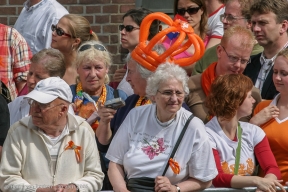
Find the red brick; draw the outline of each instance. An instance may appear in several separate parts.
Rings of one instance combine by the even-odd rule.
[[[88,20],[90,24],[94,23],[94,16],[90,16],[84,15],[84,17]]]
[[[123,21],[123,15],[125,14],[118,14],[120,15],[116,14],[118,15],[111,15],[111,23],[122,23]]]
[[[86,12],[87,14],[90,13],[100,13],[101,11],[101,6],[87,6],[86,8]]]
[[[79,0],[79,3],[82,4],[106,4],[110,3],[110,0]]]
[[[135,5],[121,5],[120,8],[120,13],[126,13],[128,10],[136,8],[135,7]]]
[[[101,34],[101,26],[91,26],[92,30],[98,35],[100,32]]]
[[[109,15],[96,15],[95,18],[95,23],[100,24],[105,23],[109,23]]]
[[[1,0],[0,3],[0,5],[6,5],[6,1],[5,0]],[[23,2],[22,3],[23,5]]]
[[[16,15],[19,16],[23,8],[22,5],[21,7],[17,7],[17,11]]]
[[[118,52],[118,50],[117,45],[108,45],[106,46],[108,50],[111,54],[117,54]]]
[[[110,35],[110,44],[118,44],[119,42],[119,35]]]
[[[18,17],[9,17],[9,25],[14,25],[15,24]]]
[[[9,5],[23,5],[25,1],[21,0],[8,0]],[[5,2],[5,0],[0,0],[3,1]],[[0,2],[0,4],[1,4],[1,3]]]
[[[8,18],[6,17],[0,17],[0,23],[3,24],[8,25]]]
[[[76,14],[82,14],[83,12],[83,6],[70,6],[69,9],[69,13]]]
[[[113,63],[124,63],[123,58],[122,59],[121,55],[114,55],[113,57],[112,55]]]
[[[109,13],[118,13],[119,7],[118,5],[109,5],[105,6],[104,4],[103,8],[103,12],[104,14]]]
[[[98,35],[99,40],[103,43],[106,44],[110,43],[109,42],[109,36],[105,35]]]
[[[103,33],[118,33],[118,26],[114,25],[104,25],[103,28]]]
[[[135,3],[136,0],[125,0],[125,2],[122,0],[112,0],[112,3],[115,4],[122,4]]]
[[[16,15],[16,7],[0,7],[0,11],[1,15]]]
[[[65,4],[77,4],[77,0],[57,0],[60,4],[64,5]]]

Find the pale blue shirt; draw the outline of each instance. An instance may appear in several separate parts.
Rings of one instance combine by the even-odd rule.
[[[34,54],[45,48],[50,48],[51,46],[52,35],[51,26],[53,24],[57,24],[60,18],[69,12],[59,3],[55,0],[44,0],[30,7],[29,8],[29,4],[30,0],[28,0],[24,3],[24,7],[21,12],[14,26],[21,34],[25,38],[31,49]]]

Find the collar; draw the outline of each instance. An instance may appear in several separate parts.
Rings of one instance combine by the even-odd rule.
[[[42,0],[38,3],[32,6],[29,6],[30,2],[30,0],[28,0],[24,3],[24,7],[27,11],[31,11],[39,7],[47,2],[47,0]]]
[[[267,59],[264,54],[264,52],[262,52],[260,58],[260,62],[262,66],[264,65],[268,65],[270,64],[274,65],[274,62],[279,52],[281,51],[288,46],[288,40],[283,47],[281,47],[283,48],[279,50],[271,59]]]

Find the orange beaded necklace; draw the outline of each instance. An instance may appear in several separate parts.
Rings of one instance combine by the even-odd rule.
[[[151,104],[152,103],[149,99],[144,96],[140,96],[135,106],[136,107],[148,104]]]
[[[77,103],[77,101],[74,101],[74,102],[76,105],[76,113],[77,111],[79,112],[78,115],[86,119],[89,118],[92,113],[98,109],[93,105],[91,110],[91,104],[90,107],[87,105],[83,105],[83,99],[79,101],[79,98]],[[102,87],[102,91],[100,96],[97,102],[96,101],[96,106],[98,106],[98,102],[100,102],[103,104],[104,104],[106,100],[107,94],[106,86],[104,84]],[[83,91],[82,85],[80,82],[77,84],[76,91],[77,95],[82,95]],[[95,132],[99,124],[98,120],[96,120],[91,126]]]

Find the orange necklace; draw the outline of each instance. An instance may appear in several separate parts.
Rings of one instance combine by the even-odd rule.
[[[144,96],[143,96],[139,97],[139,98],[135,106],[136,107],[148,104],[151,104],[152,102]]]
[[[102,87],[102,91],[100,96],[97,102],[96,101],[96,106],[98,106],[98,102],[101,102],[103,104],[105,103],[107,94],[106,86],[104,84]],[[82,85],[80,82],[77,84],[76,91],[77,95],[82,95],[83,90]],[[98,120],[96,120],[91,126],[94,131],[96,131],[97,128],[99,124]],[[80,106],[80,109],[75,110],[77,111],[80,111],[83,106],[86,106],[81,104],[83,104],[83,99],[80,104],[77,104],[77,106]],[[96,107],[94,111],[97,110]]]

